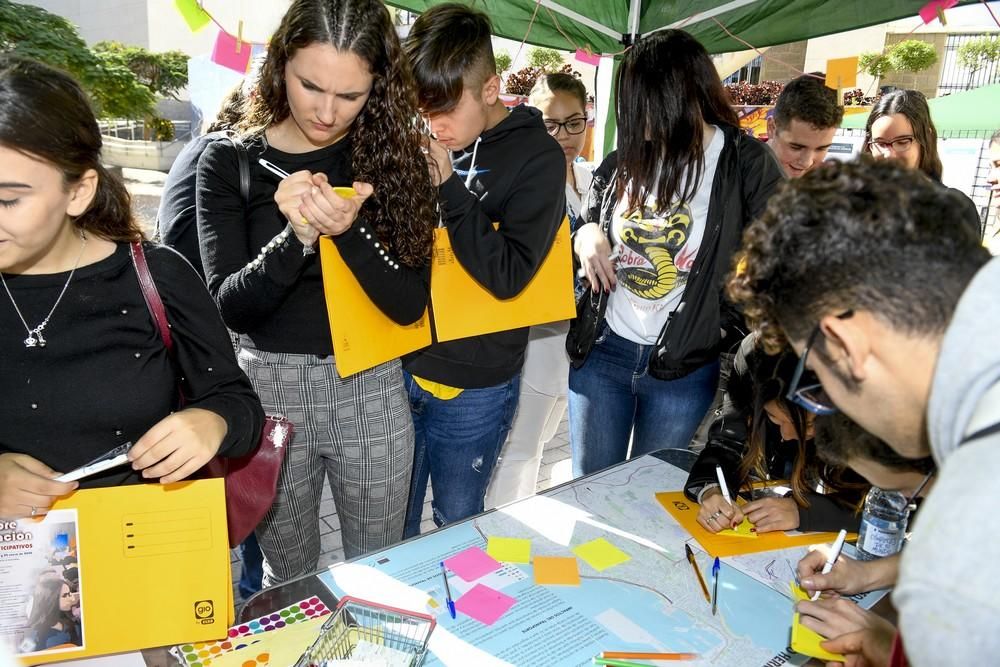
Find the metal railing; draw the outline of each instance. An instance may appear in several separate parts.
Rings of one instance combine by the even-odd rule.
[[[99,127],[102,135],[130,141],[144,141],[148,135],[145,120],[137,120],[113,119],[99,121]],[[189,141],[192,137],[192,121],[171,121],[174,127],[174,141]]]

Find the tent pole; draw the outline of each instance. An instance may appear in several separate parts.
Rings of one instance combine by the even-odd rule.
[[[623,43],[627,46],[634,44],[638,36],[641,5],[641,0],[631,0],[630,4],[628,25],[629,33],[623,37]]]
[[[615,30],[574,11],[567,8],[551,0],[537,0],[539,4],[571,19],[594,30],[609,36],[617,40],[622,40],[622,33]]]

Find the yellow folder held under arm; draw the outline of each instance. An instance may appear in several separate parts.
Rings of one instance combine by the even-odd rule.
[[[517,295],[508,299],[499,299],[474,279],[455,257],[447,228],[436,228],[432,262],[431,292],[436,336],[438,341],[446,341],[570,319],[575,316],[575,304],[573,288],[573,268],[568,218],[564,218],[548,254],[527,286]]]
[[[341,377],[346,377],[427,346],[432,342],[429,320],[426,310],[416,324],[400,325],[383,313],[369,298],[344,260],[330,237],[320,238],[320,253],[325,297],[333,342],[336,367]]]
[[[31,525],[36,537],[33,557],[40,556],[48,569],[31,575],[37,578],[63,575],[55,570],[64,567],[63,551],[56,551],[59,560],[48,554],[65,544],[79,576],[79,617],[81,646],[66,644],[51,650],[23,645],[35,641],[29,628],[24,631],[18,652],[22,664],[31,665],[189,642],[223,638],[233,620],[232,582],[225,509],[224,480],[220,478],[162,485],[156,483],[82,490],[56,502],[48,520],[20,520],[20,525]],[[32,580],[25,590],[36,590]]]

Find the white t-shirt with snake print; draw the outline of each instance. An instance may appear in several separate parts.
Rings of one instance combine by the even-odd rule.
[[[704,235],[712,187],[720,154],[724,145],[724,133],[717,126],[705,153],[704,175],[696,193],[690,202],[672,204],[663,215],[655,215],[656,199],[650,196],[641,210],[624,217],[628,196],[628,189],[617,205],[611,225],[612,241],[619,252],[616,264],[617,287],[610,297],[606,315],[609,326],[618,335],[636,343],[647,345],[655,343],[669,315],[680,303],[686,283]]]

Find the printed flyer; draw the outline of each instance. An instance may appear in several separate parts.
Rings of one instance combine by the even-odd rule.
[[[64,651],[79,650],[85,646],[84,622],[80,596],[80,558],[77,513],[74,509],[52,510],[44,518],[0,521],[0,640],[10,652],[18,656],[48,655]]]

